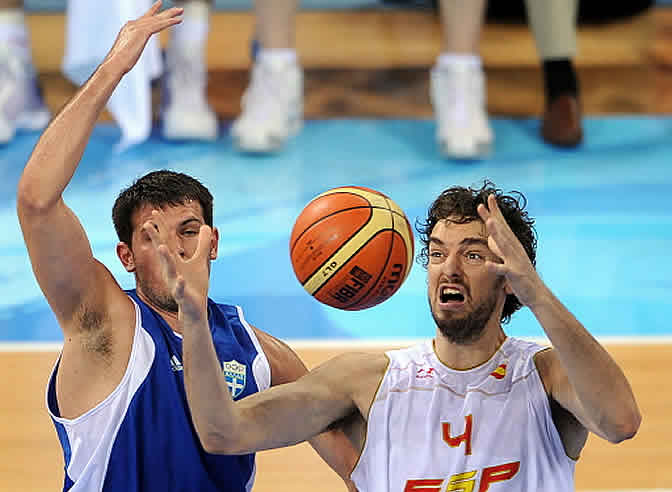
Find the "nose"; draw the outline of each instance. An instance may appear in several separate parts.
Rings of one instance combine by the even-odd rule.
[[[443,263],[443,273],[447,276],[453,278],[462,278],[462,267],[459,255],[455,254],[447,255],[445,260]]]
[[[170,246],[173,251],[181,257],[184,258],[185,254],[185,250],[180,237],[178,233],[173,236],[172,244]]]
[[[177,254],[182,258],[185,258],[185,250],[181,242],[181,241],[178,240],[178,242],[176,250]]]

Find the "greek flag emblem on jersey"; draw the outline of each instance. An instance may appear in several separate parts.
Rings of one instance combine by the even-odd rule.
[[[246,366],[234,360],[226,361],[222,363],[223,370],[229,390],[233,398],[235,398],[242,394],[246,384]]]

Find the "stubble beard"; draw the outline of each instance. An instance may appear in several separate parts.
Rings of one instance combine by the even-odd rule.
[[[497,302],[497,289],[494,289],[491,295],[483,302],[472,311],[463,316],[458,317],[460,313],[449,313],[450,318],[438,320],[436,315],[430,304],[430,309],[435,322],[440,331],[450,342],[461,345],[469,345],[479,340],[484,332],[485,328],[495,309]]]
[[[138,276],[136,280],[137,289],[141,291],[144,295],[151,303],[153,305],[161,310],[172,313],[177,314],[179,310],[179,307],[172,295],[160,292],[152,287],[150,284],[145,282]]]

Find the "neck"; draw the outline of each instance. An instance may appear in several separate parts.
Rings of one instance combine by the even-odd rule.
[[[136,293],[141,300],[159,314],[173,331],[181,335],[182,335],[182,329],[178,314],[177,312],[169,311],[158,306],[145,296],[143,292],[136,288]]]
[[[491,320],[480,338],[472,343],[468,344],[460,344],[453,342],[448,339],[438,330],[434,342],[434,349],[437,356],[442,363],[451,369],[462,370],[466,370],[474,368],[481,365],[489,360],[501,346],[507,337],[504,333],[499,322],[494,323]]]

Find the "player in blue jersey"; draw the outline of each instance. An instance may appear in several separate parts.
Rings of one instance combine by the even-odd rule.
[[[62,195],[77,168],[94,125],[117,84],[136,63],[149,37],[180,22],[182,9],[172,8],[160,12],[160,0],[143,16],[124,25],[104,62],[44,130],[25,168],[18,187],[17,211],[35,276],[64,333],[63,350],[47,387],[48,404],[65,456],[64,491],[160,491],[239,492],[251,490],[255,474],[254,455],[223,456],[209,454],[202,448],[191,421],[183,379],[182,336],[177,304],[161,276],[160,266],[146,224],[160,225],[160,232],[174,251],[204,273],[217,256],[218,234],[213,227],[205,256],[194,256],[201,226],[213,226],[212,196],[202,184],[187,175],[166,171],[153,172],[141,178],[120,194],[112,212],[119,239],[117,254],[126,270],[135,274],[136,289],[124,292],[104,265],[94,258],[88,239],[74,212],[65,205]],[[246,323],[239,307],[220,304],[205,298],[203,307],[210,335],[229,390],[235,399],[299,378],[307,369],[285,344]],[[357,455],[341,430],[331,430],[310,441],[322,457],[352,487],[348,477]]]

